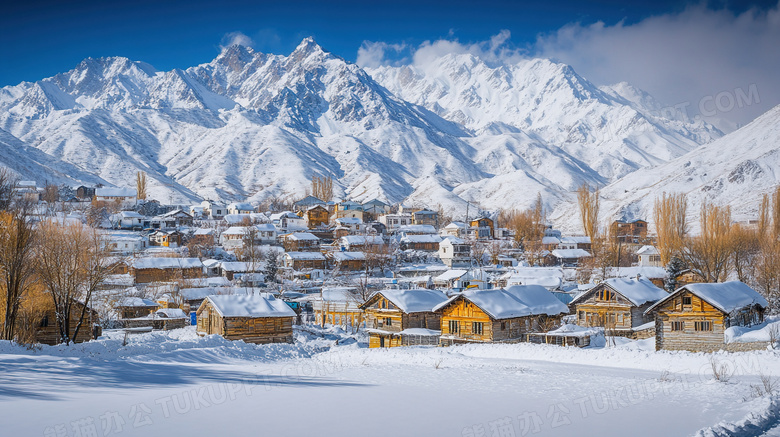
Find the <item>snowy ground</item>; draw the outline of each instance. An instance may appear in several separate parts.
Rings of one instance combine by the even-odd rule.
[[[294,345],[255,346],[214,337],[198,338],[192,327],[170,332],[134,335],[124,347],[121,332],[109,332],[105,339],[81,345],[31,350],[0,341],[0,428],[3,436],[99,436],[214,435],[463,436],[583,435],[616,436],[757,435],[780,436],[780,402],[775,398],[750,394],[761,385],[758,375],[770,375],[780,381],[780,353],[774,351],[728,354],[657,353],[651,340],[624,342],[618,346],[584,349],[528,344],[506,345],[473,345],[445,348],[366,349],[363,336],[352,337],[337,329],[299,331]],[[711,357],[732,374],[728,382],[713,381]]]

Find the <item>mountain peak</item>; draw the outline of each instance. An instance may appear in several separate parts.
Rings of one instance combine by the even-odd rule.
[[[217,57],[214,62],[216,62],[229,67],[234,70],[240,70],[254,59],[255,52],[249,47],[237,44],[233,44],[223,49],[221,53]]]
[[[315,41],[313,37],[310,36],[303,39],[293,52],[293,54],[302,54],[307,55],[316,52],[325,52],[325,50]]]

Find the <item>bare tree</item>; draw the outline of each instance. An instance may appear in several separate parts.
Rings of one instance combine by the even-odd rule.
[[[660,252],[661,260],[664,265],[668,264],[673,257],[679,255],[683,247],[683,242],[688,231],[687,216],[687,197],[684,193],[670,194],[663,193],[662,197],[655,200],[654,215],[657,237],[657,246]]]
[[[147,174],[142,171],[137,171],[136,176],[137,199],[141,200],[145,200],[147,197]]]
[[[685,239],[685,249],[682,255],[690,269],[705,282],[721,282],[725,280],[729,272],[731,257],[730,245],[731,215],[730,206],[722,207],[703,202],[702,204],[700,221],[701,225],[701,235]]]
[[[93,294],[104,281],[110,270],[107,264],[108,250],[95,230],[84,226],[79,223],[62,225],[51,220],[40,223],[40,241],[35,262],[38,276],[51,297],[55,310],[61,341],[67,345],[76,339],[84,323]],[[75,327],[71,326],[75,318]]]
[[[316,176],[313,176],[311,181],[312,185],[311,191],[313,196],[325,202],[332,200],[333,196],[333,181],[332,177],[328,176],[324,176],[320,177]]]
[[[593,241],[598,237],[599,194],[598,190],[592,191],[590,186],[586,182],[577,190],[578,201],[583,228],[586,235]]]
[[[748,284],[752,283],[755,277],[755,271],[756,267],[755,262],[758,255],[761,249],[761,238],[758,230],[752,229],[737,224],[732,227],[729,235],[733,269],[740,281]]]
[[[44,190],[41,199],[49,204],[53,204],[60,200],[59,186],[49,183],[45,183]]]
[[[0,210],[4,211],[9,209],[13,202],[14,193],[19,181],[18,177],[11,170],[6,167],[0,167]]]
[[[23,298],[35,283],[33,258],[37,235],[28,219],[28,207],[27,203],[20,203],[17,208],[0,212],[0,288],[2,289],[4,317],[1,339],[12,340],[15,335],[17,315]]]

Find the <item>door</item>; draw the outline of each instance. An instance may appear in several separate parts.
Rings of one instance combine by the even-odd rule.
[[[384,348],[385,346],[385,338],[382,336],[380,336],[380,348]]]

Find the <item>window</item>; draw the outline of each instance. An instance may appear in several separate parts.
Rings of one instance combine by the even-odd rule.
[[[609,301],[614,299],[614,293],[608,289],[604,289],[598,293],[597,300]]]
[[[449,332],[452,334],[457,334],[459,331],[459,322],[457,321],[449,321]]]
[[[505,330],[506,328],[506,322],[501,322],[501,330]]]
[[[695,322],[694,323],[694,330],[697,331],[712,331],[712,323],[709,321],[697,321]]]
[[[622,324],[624,321],[624,315],[623,313],[619,313],[617,317],[617,322]]]
[[[682,304],[685,305],[691,305],[692,303],[692,298],[689,296],[683,296],[682,299]]]
[[[483,322],[473,322],[472,325],[472,333],[478,335],[482,335],[483,333]]]
[[[582,311],[581,310],[578,314],[579,319],[580,321],[584,321],[585,320],[586,312]]]
[[[40,323],[40,327],[48,327],[49,325],[49,320],[48,315],[45,315],[41,321]]]
[[[685,327],[684,322],[685,321],[672,321],[671,324],[671,330],[674,331],[683,331]]]
[[[392,319],[390,317],[386,317],[388,318],[385,318],[385,325],[388,326],[392,326]]]

